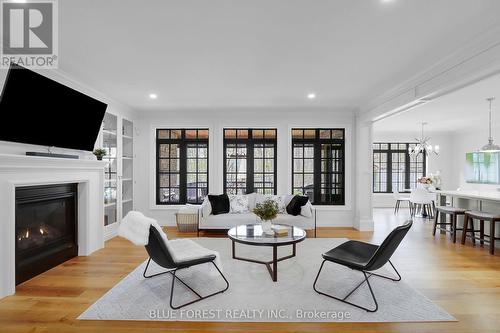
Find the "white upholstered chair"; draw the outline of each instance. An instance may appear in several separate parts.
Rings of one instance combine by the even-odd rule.
[[[410,205],[412,206],[411,213],[412,216],[415,216],[416,210],[420,208],[422,212],[427,211],[429,218],[432,218],[434,213],[434,205],[433,194],[428,192],[425,188],[417,188],[413,189],[410,195]]]
[[[396,202],[395,203],[394,214],[396,214],[399,210],[401,201],[402,202],[407,202],[409,206],[410,210],[410,214],[411,212],[411,210],[410,197],[406,196],[404,196],[399,192],[397,188],[394,188],[393,191],[393,198],[394,198]]]

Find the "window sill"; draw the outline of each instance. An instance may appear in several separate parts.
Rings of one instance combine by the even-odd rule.
[[[174,210],[176,211],[182,208],[188,207],[188,205],[184,204],[166,205],[158,205],[154,204],[150,206],[150,210]],[[189,206],[199,208],[201,208],[201,204],[189,204]]]

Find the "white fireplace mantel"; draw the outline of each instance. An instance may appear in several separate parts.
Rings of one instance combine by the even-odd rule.
[[[89,255],[95,251],[104,247],[104,227],[103,223],[104,207],[103,193],[104,171],[105,161],[71,159],[0,154],[0,222],[1,226],[0,239],[0,298],[16,293],[15,292],[15,187],[68,183],[78,183],[78,247],[79,255],[84,256]]]

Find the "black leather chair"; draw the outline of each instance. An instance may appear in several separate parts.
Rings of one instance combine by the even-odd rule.
[[[143,274],[144,278],[150,278],[164,274],[172,274],[172,279],[170,295],[170,307],[173,309],[178,309],[226,291],[229,287],[229,283],[214,261],[216,257],[215,255],[211,255],[187,261],[179,262],[174,262],[174,261],[161,235],[155,227],[151,226],[150,228],[149,239],[148,243],[145,247],[150,257],[149,258]],[[176,271],[205,263],[211,263],[215,267],[226,283],[226,287],[223,289],[205,296],[202,296],[176,275]],[[178,306],[173,306],[173,300],[174,286],[176,280],[182,284],[195,294],[198,298],[194,300]],[[152,259],[159,266],[169,270],[168,271],[150,275],[145,275]]]
[[[313,285],[314,290],[318,293],[370,312],[376,312],[378,309],[378,304],[369,281],[370,276],[376,276],[396,281],[400,281],[401,277],[399,273],[391,262],[390,259],[393,254],[412,225],[412,221],[407,221],[405,224],[394,229],[386,238],[380,246],[353,240],[348,241],[327,252],[322,254],[323,260]],[[364,280],[360,283],[344,297],[340,298],[323,292],[318,290],[316,285],[322,269],[326,261],[335,263],[362,272],[364,276]],[[354,293],[354,292],[366,282],[367,283],[373,300],[376,308],[370,309],[345,300]],[[393,278],[373,273],[369,273],[384,266],[388,262],[397,274],[397,278]]]

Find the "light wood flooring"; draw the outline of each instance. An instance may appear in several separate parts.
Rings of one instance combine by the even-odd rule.
[[[392,259],[403,277],[404,281],[418,290],[457,318],[459,322],[417,323],[333,323],[233,323],[97,321],[80,321],[75,318],[147,258],[144,248],[134,246],[127,241],[118,237],[106,242],[105,248],[88,257],[77,257],[18,286],[16,295],[0,300],[0,332],[131,332],[250,332],[446,332],[500,332],[500,253],[490,256],[487,249],[468,243],[464,246],[452,243],[449,236],[439,235],[432,237],[431,232],[432,221],[416,219],[413,228]],[[397,217],[388,208],[374,211],[375,232],[359,232],[352,229],[322,228],[318,229],[318,237],[342,237],[380,243],[391,229],[405,220],[409,214],[402,209]],[[180,234],[173,228],[167,228],[168,237],[196,237],[196,234]],[[224,234],[205,234],[209,237],[224,237]]]

